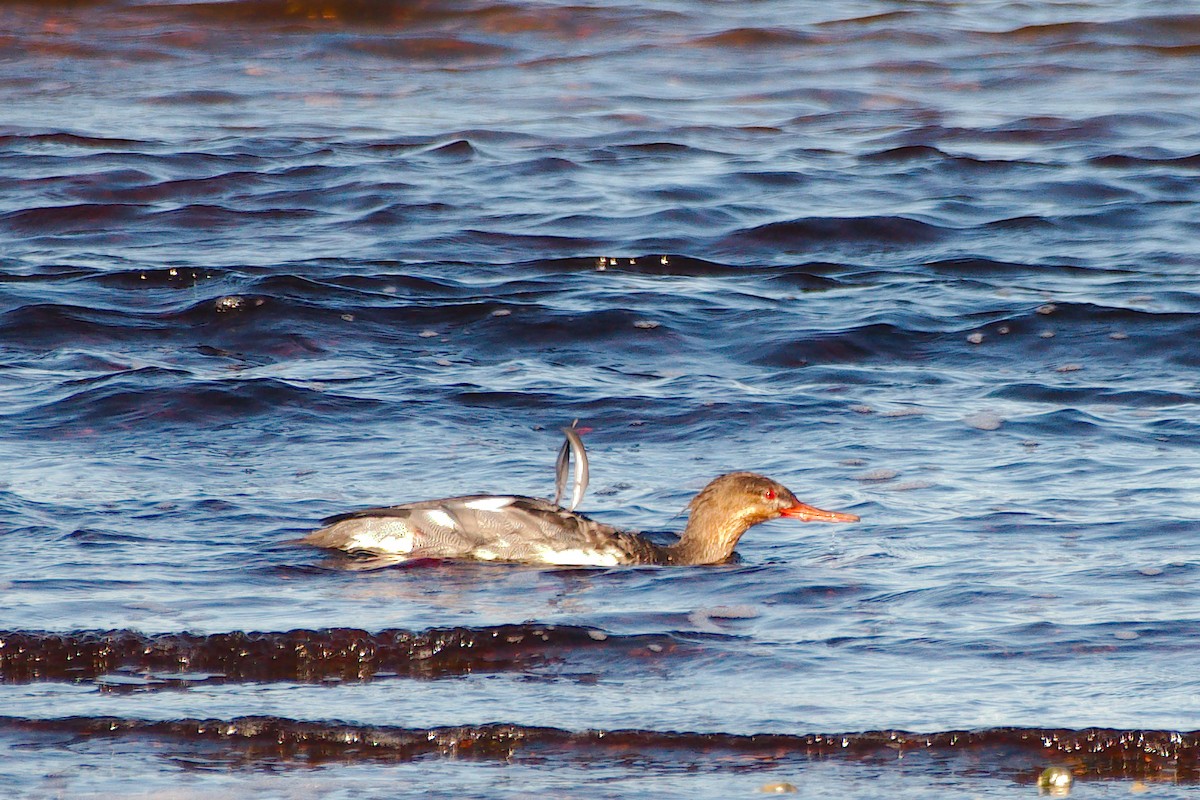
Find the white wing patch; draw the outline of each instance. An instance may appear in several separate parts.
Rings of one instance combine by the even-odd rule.
[[[436,524],[440,526],[454,530],[457,526],[453,518],[447,513],[440,509],[430,509],[425,511],[426,516]]]
[[[389,533],[385,535],[369,530],[359,532],[351,538],[343,549],[351,551],[358,550],[365,550],[385,553],[404,554],[412,553],[413,545],[413,536],[411,530],[403,529],[403,534]]]
[[[493,496],[491,497],[482,497],[464,503],[465,507],[473,510],[494,512],[499,511],[513,504],[514,498],[501,496]]]
[[[624,562],[616,553],[610,550],[572,549],[559,550],[546,546],[539,546],[536,551],[537,559],[543,563],[565,566],[616,566]]]

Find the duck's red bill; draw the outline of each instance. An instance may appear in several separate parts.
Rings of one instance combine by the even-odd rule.
[[[781,514],[786,517],[807,521],[832,522],[856,522],[861,519],[856,515],[842,512],[824,510],[802,503],[782,510]]]

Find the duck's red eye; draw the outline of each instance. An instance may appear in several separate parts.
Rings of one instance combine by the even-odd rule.
[[[768,500],[772,500],[776,498],[776,492],[772,489],[766,489],[763,493],[764,499]]]

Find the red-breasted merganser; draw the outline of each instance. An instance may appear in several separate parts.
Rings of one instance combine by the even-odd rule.
[[[801,503],[786,487],[764,476],[749,472],[732,472],[715,478],[690,501],[688,523],[676,543],[661,546],[636,533],[622,531],[546,500],[521,496],[469,495],[352,512],[323,519],[323,527],[300,540],[300,544],[402,560],[421,559],[461,559],[569,566],[663,565],[701,565],[725,562],[746,530],[759,523],[782,516],[803,521],[854,522],[860,518],[853,514],[823,510]],[[565,429],[569,445],[577,457],[572,509],[579,503],[586,485],[587,461],[582,445],[573,429]],[[559,497],[565,480],[566,458],[560,453],[558,469]]]

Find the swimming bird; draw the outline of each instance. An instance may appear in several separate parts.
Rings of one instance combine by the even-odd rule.
[[[790,490],[772,479],[750,472],[731,472],[715,478],[690,501],[688,523],[676,543],[659,545],[638,533],[623,531],[573,511],[587,487],[587,454],[574,428],[566,428],[567,441],[559,455],[556,473],[558,493],[554,502],[525,496],[470,495],[355,511],[326,518],[321,528],[298,540],[300,544],[398,560],[427,559],[459,559],[569,566],[666,565],[704,565],[728,561],[742,535],[753,525],[780,517],[804,521],[853,522],[860,518],[853,514],[823,510],[800,502]],[[568,454],[576,456],[571,508],[558,506],[566,481]]]

